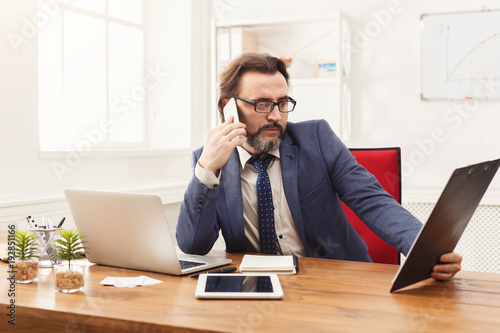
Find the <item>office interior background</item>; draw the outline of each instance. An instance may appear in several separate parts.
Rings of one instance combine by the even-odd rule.
[[[402,147],[403,204],[424,223],[453,170],[470,164],[500,158],[500,100],[492,98],[422,99],[422,16],[435,14],[500,10],[500,1],[436,0],[315,0],[311,1],[287,0],[185,0],[181,1],[135,0],[128,3],[129,9],[119,8],[126,1],[102,0],[84,1],[51,1],[21,0],[0,2],[0,136],[0,226],[3,230],[11,223],[26,227],[25,216],[61,218],[66,215],[69,227],[73,223],[63,193],[68,188],[156,193],[162,198],[173,227],[184,190],[191,175],[190,152],[203,144],[206,131],[216,125],[215,103],[216,59],[220,55],[214,45],[215,25],[221,22],[253,22],[291,20],[332,17],[340,11],[349,23],[351,51],[346,59],[350,69],[349,87],[350,95],[349,129],[342,128],[344,142],[349,147]],[[464,269],[500,273],[500,176],[496,175],[457,248],[464,256]],[[322,60],[303,56],[300,51],[312,45],[332,42],[321,34],[309,36],[291,33],[283,42],[293,54],[274,54],[292,58],[292,80],[294,64],[310,65],[312,74],[315,61]],[[343,94],[320,91],[320,97],[301,92],[297,105],[315,105],[315,110],[301,109],[297,119],[307,118],[306,112],[320,113]],[[497,89],[500,84],[500,37],[495,58],[498,69],[480,90]],[[128,85],[122,84],[126,73],[136,70],[135,78]],[[71,32],[55,40],[46,36],[58,36],[61,26]],[[131,43],[141,45],[142,49],[127,50]],[[472,37],[480,27],[468,26]],[[278,53],[281,45],[266,45]],[[307,104],[308,97],[317,104]]]

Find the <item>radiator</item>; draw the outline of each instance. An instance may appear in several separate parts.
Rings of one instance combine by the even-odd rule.
[[[170,230],[171,235],[175,245],[176,243],[175,233],[176,227],[177,219],[181,203],[177,203],[164,204],[165,210],[165,214],[167,218],[168,223]]]
[[[171,203],[169,204],[165,204],[165,212],[170,229],[172,237],[173,237],[174,244],[176,244],[175,233],[177,219],[181,203]],[[217,240],[212,249],[213,250],[225,250],[225,243],[224,241],[221,233],[219,233],[219,236]]]
[[[496,205],[480,205],[475,212],[455,249],[455,251],[463,255],[462,270],[497,273],[500,273],[500,206]],[[433,203],[407,202],[402,205],[421,221],[425,223],[430,215],[435,204]]]

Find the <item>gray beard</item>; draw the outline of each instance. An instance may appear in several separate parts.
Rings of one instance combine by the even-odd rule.
[[[281,132],[278,138],[270,140],[264,140],[261,136],[262,131],[269,126],[265,126],[259,129],[257,133],[253,134],[248,134],[245,138],[248,145],[252,147],[258,151],[262,153],[267,153],[280,147],[284,137],[285,133],[284,129],[279,125],[275,125],[280,128]]]

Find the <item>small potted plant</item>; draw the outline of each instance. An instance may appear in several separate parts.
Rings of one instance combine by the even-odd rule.
[[[15,277],[15,281],[18,283],[28,283],[37,281],[38,277],[38,262],[40,249],[38,243],[38,237],[29,230],[15,230],[14,241],[13,270]]]
[[[85,266],[76,264],[72,261],[84,258],[84,251],[87,247],[83,246],[84,241],[84,235],[76,228],[68,230],[64,229],[58,230],[58,236],[53,245],[54,250],[51,257],[62,262],[54,266],[54,278],[56,290],[66,293],[71,293],[83,290],[84,284],[84,270]]]
[[[291,66],[292,62],[292,57],[282,57],[284,56],[280,57],[281,61],[282,59],[288,69]]]

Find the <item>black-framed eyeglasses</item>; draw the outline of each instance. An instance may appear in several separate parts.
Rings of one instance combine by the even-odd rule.
[[[290,97],[285,101],[276,102],[264,101],[253,101],[243,98],[234,95],[234,98],[253,105],[255,112],[262,113],[271,113],[274,108],[277,105],[280,112],[285,113],[291,112],[295,109],[296,101]]]

